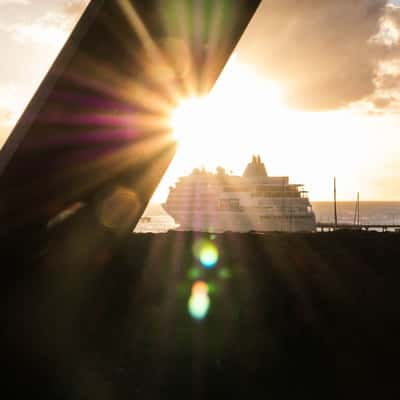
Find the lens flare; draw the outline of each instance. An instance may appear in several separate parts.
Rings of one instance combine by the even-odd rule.
[[[190,316],[194,319],[199,320],[203,320],[207,316],[210,306],[210,299],[208,295],[209,289],[207,283],[201,281],[197,281],[192,288],[192,294],[189,300],[188,305],[188,309]]]
[[[218,261],[218,257],[219,257],[217,248],[215,246],[211,245],[207,245],[201,250],[200,255],[200,260],[204,267],[209,268],[213,268],[216,264]]]
[[[187,278],[190,280],[198,280],[202,275],[204,270],[198,267],[194,267],[190,269],[189,270],[187,274]]]
[[[100,221],[105,227],[116,230],[122,230],[128,227],[130,227],[138,216],[141,208],[141,204],[139,196],[133,191],[127,188],[119,187],[114,190],[115,191],[104,200],[100,213]]]
[[[208,295],[209,288],[207,284],[208,283],[206,283],[202,281],[198,281],[193,285],[192,290],[192,296],[199,295]]]
[[[219,279],[228,280],[232,278],[232,273],[230,269],[225,267],[220,269],[219,268],[218,274]]]
[[[209,310],[210,304],[210,300],[208,296],[206,295],[198,295],[190,297],[189,304],[188,303],[189,308],[189,312],[192,317],[193,318],[197,320],[203,320],[207,315]]]
[[[208,292],[209,294],[213,294],[217,292],[217,284],[213,282],[210,282],[208,285]]]
[[[200,240],[195,243],[193,249],[194,255],[197,257],[203,266],[208,269],[214,268],[218,262],[219,258],[219,254],[218,249],[215,244],[210,241],[206,240]]]

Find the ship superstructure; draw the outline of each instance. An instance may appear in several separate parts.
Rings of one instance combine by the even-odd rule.
[[[179,178],[175,186],[171,187],[166,203],[162,206],[174,219],[180,230],[186,230],[216,232],[233,231],[238,232],[261,231],[279,231],[290,232],[315,230],[316,224],[315,215],[306,192],[302,185],[289,183],[289,177],[269,177],[265,167],[259,156],[253,156],[252,160],[245,169],[243,176],[239,176],[227,174],[223,168],[219,167],[216,173],[195,169],[190,175]]]

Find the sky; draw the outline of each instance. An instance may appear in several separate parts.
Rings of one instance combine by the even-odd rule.
[[[180,175],[189,173],[192,168],[202,166],[212,169],[219,165],[240,175],[253,154],[261,154],[270,175],[288,175],[292,183],[303,183],[309,191],[311,200],[331,200],[333,175],[338,178],[338,200],[353,200],[359,191],[363,200],[400,200],[400,1],[376,0],[304,0],[298,3],[291,0],[264,0],[211,94],[205,99],[182,99],[182,106],[171,116],[171,125],[175,130],[180,143],[177,155],[155,195],[154,201],[163,201],[172,185]],[[0,48],[2,52],[0,67],[0,147],[4,142],[86,6],[87,0],[0,0]]]

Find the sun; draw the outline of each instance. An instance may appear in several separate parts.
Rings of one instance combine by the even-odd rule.
[[[208,97],[192,97],[187,99],[182,100],[171,113],[170,122],[174,138],[181,144],[187,140],[193,139],[197,136],[202,135],[200,134],[206,130],[206,122],[209,117]]]
[[[173,137],[177,144],[177,153],[157,191],[156,199],[165,199],[169,186],[175,182],[178,177],[190,173],[192,169],[204,167],[209,170],[213,170],[218,166],[222,166],[229,172],[241,174],[253,153],[270,155],[278,146],[274,146],[279,140],[283,122],[290,123],[281,88],[276,83],[266,79],[252,66],[244,64],[234,55],[229,61],[212,91],[206,96],[201,97],[195,95],[180,99],[177,105],[170,111],[168,123]]]
[[[220,78],[213,89],[207,96],[201,97],[194,96],[182,99],[170,115],[170,126],[180,151],[185,153],[187,159],[195,164],[211,168],[222,163],[226,163],[228,158],[236,158],[250,143],[252,148],[245,157],[249,157],[261,138],[265,142],[265,127],[280,123],[285,110],[280,89],[275,83],[264,79],[252,67],[242,64],[234,56],[228,63]]]

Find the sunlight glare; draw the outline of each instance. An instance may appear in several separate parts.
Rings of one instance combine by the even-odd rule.
[[[171,127],[173,130],[173,134],[175,138],[179,143],[184,142],[189,135],[201,135],[202,128],[206,128],[203,123],[207,117],[208,110],[207,109],[207,98],[193,97],[181,101],[171,115]]]
[[[190,173],[193,168],[204,167],[212,172],[217,166],[222,166],[229,172],[241,174],[253,153],[261,154],[270,175],[289,176],[292,181],[305,183],[313,200],[324,200],[330,197],[331,190],[331,177],[337,176],[340,183],[340,199],[352,199],[356,190],[362,190],[366,196],[374,197],[366,189],[366,183],[360,187],[360,182],[367,182],[376,174],[376,165],[393,170],[380,155],[388,152],[384,144],[372,131],[383,123],[375,119],[366,120],[357,109],[338,110],[329,112],[308,112],[291,110],[285,105],[284,93],[278,85],[265,79],[255,68],[240,62],[238,58],[232,57],[213,90],[207,97],[182,99],[180,104],[172,114],[171,121],[175,137],[179,144],[177,154],[168,172],[167,178],[157,193],[158,198],[165,199],[170,185],[180,176]],[[389,133],[394,122],[388,119],[385,123],[392,144],[395,133]],[[339,154],[341,163],[335,162]],[[352,171],[350,179],[348,171]]]
[[[256,142],[265,142],[265,124],[278,126],[281,122],[287,110],[284,105],[280,88],[273,82],[263,79],[254,68],[239,62],[234,55],[228,63],[220,78],[211,92],[208,96],[200,97],[193,96],[182,100],[171,113],[170,124],[174,136],[178,143],[180,151],[185,154],[187,159],[191,160],[194,166],[204,165],[208,168],[212,168],[220,164],[221,154],[221,148],[225,148],[228,143],[230,151],[224,154],[224,158],[229,157],[233,159],[246,147],[246,142],[251,143],[253,149]]]

